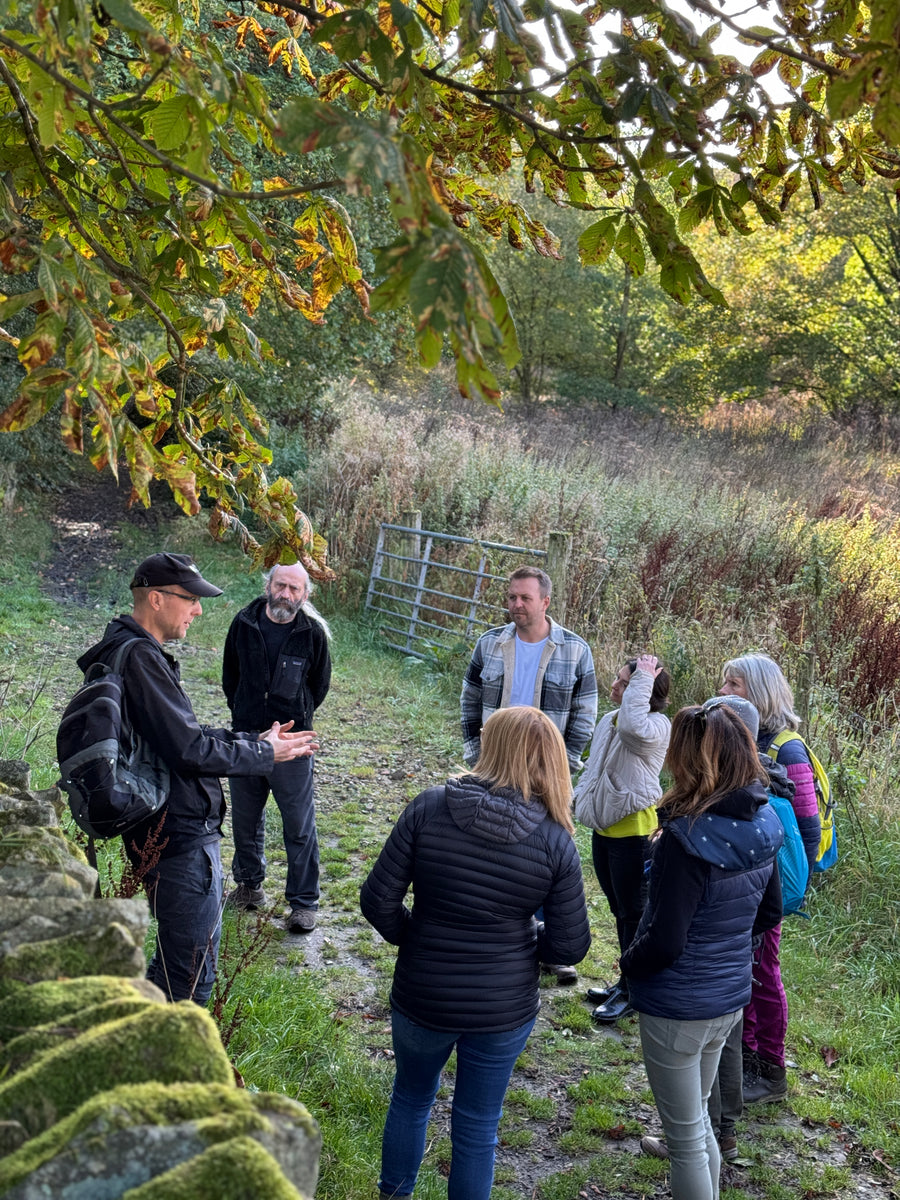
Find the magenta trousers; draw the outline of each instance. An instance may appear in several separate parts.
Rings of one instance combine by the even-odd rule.
[[[746,1047],[781,1067],[785,1066],[785,1047],[788,1019],[788,1004],[780,972],[779,950],[782,925],[780,924],[764,934],[760,949],[754,953],[753,979],[751,1001],[744,1009],[742,1042]]]

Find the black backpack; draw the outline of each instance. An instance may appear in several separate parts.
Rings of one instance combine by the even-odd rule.
[[[69,807],[76,824],[92,838],[110,838],[125,833],[160,809],[167,802],[169,790],[169,771],[167,766],[131,728],[123,711],[123,678],[121,672],[127,652],[141,638],[132,638],[119,647],[110,666],[95,662],[85,674],[84,681],[65,710],[57,734],[57,754],[61,775],[58,786],[67,793]]]

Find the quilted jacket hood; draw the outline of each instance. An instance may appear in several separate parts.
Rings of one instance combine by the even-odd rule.
[[[472,775],[466,775],[456,779],[448,780],[446,787],[447,804],[453,821],[462,831],[475,834],[500,844],[514,844],[526,840],[548,815],[543,803],[535,798],[525,801],[520,793],[511,789],[492,788],[489,782]]]

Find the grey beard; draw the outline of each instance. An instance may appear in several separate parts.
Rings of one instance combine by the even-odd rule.
[[[268,600],[268,607],[272,617],[279,623],[293,620],[299,612],[302,606],[302,602],[278,601]]]

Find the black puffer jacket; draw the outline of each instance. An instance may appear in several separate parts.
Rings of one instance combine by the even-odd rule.
[[[431,1029],[465,1032],[513,1030],[535,1016],[539,1008],[539,961],[574,965],[586,955],[590,942],[581,866],[573,839],[563,827],[550,819],[540,801],[524,802],[518,793],[491,791],[485,782],[468,775],[422,792],[405,808],[360,892],[363,915],[387,941],[399,946],[391,998],[392,1006],[406,1017]],[[403,902],[411,884],[414,898],[411,910]],[[533,915],[543,905],[544,925],[537,923]]]
[[[266,731],[275,720],[282,724],[293,719],[295,730],[312,729],[314,711],[323,701],[330,686],[331,666],[327,637],[320,624],[301,611],[285,629],[286,636],[279,655],[275,680],[271,679],[265,642],[258,623],[266,608],[266,597],[260,597],[236,614],[227,636],[223,656],[223,688],[236,730]]]
[[[110,622],[102,640],[78,659],[78,667],[84,672],[94,662],[111,663],[119,646],[126,640],[140,638],[128,652],[123,669],[126,719],[168,765],[170,772],[170,793],[164,809],[160,839],[165,841],[160,857],[171,857],[196,846],[200,842],[219,840],[225,807],[219,776],[271,774],[273,755],[271,744],[241,737],[229,731],[199,725],[187,695],[181,687],[178,663],[151,635],[128,614]],[[136,862],[149,833],[160,825],[158,813],[128,833],[124,839],[130,857]]]

